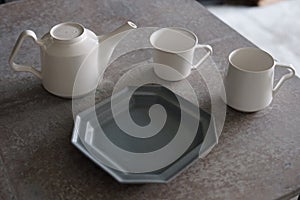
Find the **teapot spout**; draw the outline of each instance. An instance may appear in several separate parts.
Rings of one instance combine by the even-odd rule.
[[[137,28],[137,25],[130,21],[128,21],[128,22],[118,28],[112,32],[109,33],[105,35],[99,36],[98,37],[100,43],[104,41],[109,38],[113,39],[116,43],[117,44],[123,37],[127,35],[128,31],[127,33],[128,30]],[[125,33],[122,33],[123,32]],[[116,37],[113,37],[114,36]]]
[[[134,22],[128,21],[128,22],[107,35],[97,36],[98,38],[99,47],[98,56],[99,68],[101,71],[102,76],[107,66],[114,50],[118,43],[128,34],[130,29],[134,29],[138,27],[133,23]]]

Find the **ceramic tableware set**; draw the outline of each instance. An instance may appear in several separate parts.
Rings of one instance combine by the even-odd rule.
[[[130,87],[126,88],[113,97],[121,100],[116,106],[120,107],[118,115],[122,117],[122,113],[126,113],[125,107],[122,103],[122,99],[126,99],[133,93],[129,106],[133,117],[141,124],[147,124],[149,120],[148,116],[150,112],[149,107],[154,104],[162,105],[171,116],[166,120],[166,124],[157,135],[149,137],[130,136],[122,131],[115,122],[110,106],[111,99],[104,100],[92,108],[84,111],[76,116],[72,139],[72,143],[83,153],[119,181],[125,183],[147,183],[151,182],[162,183],[168,182],[199,158],[199,151],[203,146],[208,136],[213,144],[217,144],[216,130],[208,128],[214,117],[183,98],[176,96],[164,86],[141,86],[137,91]],[[44,88],[51,93],[60,97],[69,98],[83,97],[94,90],[103,77],[104,71],[117,44],[133,29],[138,28],[135,24],[129,21],[114,31],[106,35],[98,36],[90,30],[80,24],[72,22],[61,23],[55,26],[39,40],[32,30],[23,31],[17,41],[9,59],[10,66],[16,71],[30,72],[41,79]],[[226,95],[223,99],[230,107],[243,112],[253,112],[261,110],[268,106],[284,82],[295,75],[295,71],[292,65],[280,64],[268,53],[258,48],[246,48],[235,49],[228,57],[229,65],[224,80]],[[162,28],[152,33],[149,39],[153,49],[154,73],[160,78],[166,81],[181,81],[185,79],[213,53],[211,45],[199,44],[197,36],[192,31],[177,27],[169,28]],[[146,168],[150,165],[155,166],[160,160],[155,161],[155,153],[162,154],[160,150],[164,149],[164,144],[171,144],[174,138],[184,141],[189,140],[192,134],[187,128],[181,138],[171,133],[175,125],[181,123],[179,116],[187,116],[189,120],[185,122],[184,127],[189,127],[195,122],[199,128],[196,134],[191,138],[190,145],[184,148],[184,152],[180,152],[180,141],[173,149],[166,151],[166,157],[170,158],[175,154],[180,154],[178,158],[167,164],[162,168],[146,172]],[[41,49],[41,72],[34,67],[16,63],[15,58],[23,42],[26,37],[32,38]],[[286,69],[290,72],[282,76],[274,87],[274,72],[277,67]],[[193,63],[195,53],[200,48],[207,52],[197,63]],[[136,157],[141,152],[143,156],[139,159],[144,163],[137,163]],[[202,119],[194,118],[199,110]],[[100,123],[102,128],[97,128]],[[148,156],[147,152],[152,152]],[[93,114],[95,110],[97,114]]]

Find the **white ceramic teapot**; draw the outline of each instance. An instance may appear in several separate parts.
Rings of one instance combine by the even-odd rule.
[[[23,71],[32,73],[42,80],[42,84],[47,91],[58,96],[70,98],[82,96],[94,90],[97,86],[109,61],[110,58],[115,47],[122,38],[127,35],[128,30],[138,27],[130,21],[107,35],[97,36],[91,31],[85,28],[80,24],[72,22],[61,23],[51,28],[50,32],[44,35],[41,39],[37,39],[36,34],[30,30],[23,31],[19,37],[13,49],[9,59],[10,66],[16,71]],[[39,71],[33,67],[15,63],[14,59],[23,41],[26,37],[30,37],[40,46],[41,52],[41,71]]]

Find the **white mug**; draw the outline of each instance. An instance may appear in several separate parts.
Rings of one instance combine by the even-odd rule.
[[[229,55],[229,66],[224,81],[226,92],[227,105],[237,110],[247,112],[253,112],[261,110],[267,107],[271,103],[274,96],[285,81],[291,78],[295,75],[295,71],[293,65],[286,65],[278,63],[271,55],[261,49],[248,47],[246,48],[241,48],[234,51]],[[287,68],[290,72],[282,76],[274,88],[273,86],[274,78],[274,71],[275,67]]]
[[[177,28],[173,27],[171,28],[163,28],[156,31],[151,35],[150,40],[151,45],[154,47],[153,57],[153,61],[159,64],[154,67],[154,71],[157,76],[165,80],[170,81],[176,81],[181,80],[185,78],[190,74],[192,69],[195,69],[209,57],[212,53],[212,46],[206,45],[198,44],[198,39],[196,35],[192,32],[183,28]],[[193,64],[194,51],[198,48],[205,48],[208,52],[195,64]]]

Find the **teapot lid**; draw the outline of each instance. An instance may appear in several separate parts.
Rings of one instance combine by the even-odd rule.
[[[57,25],[54,26],[50,31],[50,35],[55,39],[59,41],[66,42],[75,42],[80,40],[83,38],[85,31],[85,29],[81,24],[72,22],[64,22],[66,23],[61,23]]]

